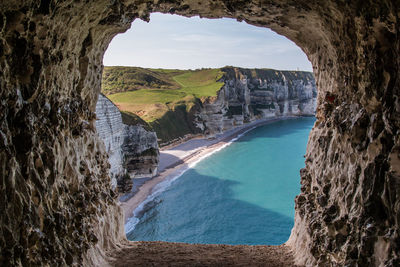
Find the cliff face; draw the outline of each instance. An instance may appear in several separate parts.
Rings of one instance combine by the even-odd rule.
[[[108,160],[110,164],[110,168],[109,170],[111,179],[111,183],[114,189],[117,185],[117,180],[121,178],[125,174],[125,170],[123,167],[123,157],[121,147],[123,142],[123,138],[125,131],[120,112],[118,108],[107,98],[100,93],[98,101],[96,105],[96,128],[98,133],[100,137],[103,141],[107,152],[109,157]]]
[[[297,262],[311,266],[400,266],[400,93],[400,8],[397,0],[364,1],[318,0],[302,0],[238,1],[234,0],[170,1],[103,0],[93,1],[0,1],[0,264],[1,266],[73,265],[103,266],[114,250],[119,250],[125,244],[122,213],[112,189],[109,174],[109,164],[104,144],[96,132],[94,112],[101,84],[102,56],[114,35],[128,29],[135,18],[149,20],[149,12],[160,12],[191,16],[199,15],[206,18],[231,17],[261,27],[268,27],[292,40],[301,47],[313,64],[318,93],[317,121],[310,135],[306,157],[306,166],[301,173],[301,192],[296,199],[295,225],[288,244],[293,251]],[[152,254],[156,251],[150,242],[146,244]],[[184,255],[175,249],[175,255]],[[164,252],[168,254],[168,243]],[[146,253],[143,258],[151,258]]]
[[[145,129],[142,125],[125,125],[123,143],[121,147],[123,155],[123,166],[131,177],[139,178],[142,177],[151,177],[156,176],[159,159],[159,152],[156,133]]]
[[[146,129],[141,125],[133,122],[127,117],[132,116],[125,114],[122,116],[118,108],[104,95],[100,94],[96,107],[96,113],[97,117],[96,126],[99,135],[105,144],[106,150],[109,156],[111,182],[113,187],[118,186],[120,192],[124,192],[129,190],[131,186],[131,178],[147,177],[151,177],[155,175],[157,170],[159,154],[156,133]],[[125,124],[123,123],[123,117]]]
[[[211,134],[220,132],[253,120],[255,119],[286,116],[311,116],[315,115],[317,100],[317,91],[314,78],[312,73],[295,71],[283,71],[264,69],[246,69],[231,67],[226,67],[222,69],[225,73],[223,79],[224,85],[218,93],[217,98],[207,100],[203,105],[195,114],[195,122],[196,126],[206,133]]]

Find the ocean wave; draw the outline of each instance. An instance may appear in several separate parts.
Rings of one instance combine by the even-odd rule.
[[[249,132],[258,127],[260,125],[255,125],[257,126],[252,127],[241,133],[224,144],[204,155],[200,157],[194,161],[190,163],[185,165],[172,174],[168,176],[161,182],[154,186],[151,194],[142,202],[138,206],[133,212],[133,216],[128,219],[125,225],[125,233],[128,234],[134,230],[136,226],[139,222],[144,213],[153,207],[157,204],[156,197],[166,190],[179,178],[187,171],[195,167],[198,163],[217,152],[220,151],[239,139]]]
[[[153,207],[158,203],[155,199],[158,196],[172,185],[172,183],[185,173],[191,167],[188,165],[177,171],[178,172],[168,176],[161,182],[154,186],[151,194],[142,202],[138,206],[133,212],[133,216],[129,218],[125,226],[125,230],[126,234],[128,234],[135,229],[136,225],[139,223],[140,219],[144,214],[147,211]]]
[[[134,216],[133,216],[129,218],[125,224],[125,230],[126,234],[127,234],[134,230],[136,226],[139,222],[139,219]]]

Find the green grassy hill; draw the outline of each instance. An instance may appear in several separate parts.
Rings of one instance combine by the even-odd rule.
[[[196,131],[191,122],[191,110],[197,105],[201,105],[200,99],[205,99],[209,97],[215,97],[219,89],[223,86],[223,82],[219,82],[224,73],[219,69],[181,70],[149,69],[134,67],[105,67],[103,72],[102,91],[108,98],[118,106],[121,111],[135,114],[151,125],[157,133],[162,142],[166,142],[182,136],[188,133],[192,133]]]
[[[152,122],[159,119],[169,111],[173,111],[176,106],[185,105],[188,111],[195,103],[197,98],[203,98],[212,96],[216,96],[217,91],[222,87],[223,83],[218,81],[222,77],[223,73],[220,69],[181,70],[144,69],[135,67],[104,67],[103,78],[102,92],[122,110],[133,113],[139,116],[147,122]]]
[[[104,67],[102,81],[102,93],[106,95],[122,92],[133,91],[140,89],[178,89],[179,86],[171,77],[175,75],[181,74],[182,71],[178,70],[157,70],[132,67],[114,66],[116,67]]]
[[[193,126],[193,113],[200,108],[206,99],[216,97],[219,90],[224,84],[221,79],[239,79],[244,75],[249,78],[273,80],[284,81],[284,76],[289,78],[289,89],[291,89],[290,79],[303,79],[306,83],[313,78],[312,73],[307,72],[281,71],[269,69],[245,69],[233,67],[226,67],[219,69],[182,70],[168,69],[148,69],[136,67],[119,67],[104,67],[102,85],[102,92],[124,112],[137,115],[147,123],[156,131],[161,143],[165,143],[189,133],[197,133],[198,129]]]

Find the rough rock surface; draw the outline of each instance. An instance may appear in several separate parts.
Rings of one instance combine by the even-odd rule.
[[[100,94],[96,105],[96,128],[98,133],[100,137],[103,141],[105,145],[109,158],[108,158],[110,165],[110,174],[112,186],[116,187],[118,178],[124,176],[126,172],[123,166],[123,157],[121,147],[123,142],[123,138],[125,131],[120,111],[109,99],[102,94]]]
[[[224,245],[216,244],[212,245],[156,242],[131,242],[128,246],[124,247],[117,255],[115,260],[111,263],[114,267],[137,266],[199,266],[206,267],[224,266],[228,267],[233,266],[252,266],[275,267],[297,267],[294,263],[292,253],[286,245],[274,246]]]
[[[218,133],[249,121],[261,118],[287,116],[314,116],[317,104],[317,90],[312,73],[295,71],[283,71],[264,69],[245,69],[233,67],[226,67],[222,69],[225,73],[223,78],[224,86],[220,89],[216,98],[207,99],[200,109],[194,114],[196,126],[204,132],[208,134]]]
[[[132,185],[131,178],[152,177],[157,173],[157,169],[159,157],[159,152],[156,133],[146,129],[141,125],[133,122],[127,118],[131,115],[125,114],[122,116],[118,108],[104,95],[100,93],[96,108],[96,117],[97,115],[96,126],[97,132],[104,143],[109,157],[111,182],[114,189],[118,184],[119,192],[125,192],[130,190]]]
[[[96,133],[94,111],[100,87],[103,54],[113,36],[128,29],[135,18],[149,19],[149,12],[160,11],[190,16],[199,15],[210,18],[227,17],[236,18],[261,27],[268,27],[292,40],[301,47],[313,64],[318,92],[317,122],[311,133],[306,156],[306,165],[301,174],[302,191],[296,199],[295,225],[288,244],[293,250],[296,262],[313,266],[400,266],[400,261],[400,115],[400,21],[400,8],[398,0],[364,1],[320,0],[206,0],[202,1],[168,0],[29,1],[10,1],[0,2],[0,249],[0,265],[103,265],[112,253],[124,241],[123,219],[111,186],[108,161],[103,143]],[[158,253],[155,249],[144,253]]]
[[[139,125],[125,125],[124,137],[124,141],[121,148],[123,155],[123,166],[127,171],[130,176],[135,178],[146,177],[152,177],[157,174],[157,170],[159,159],[159,152],[156,133],[151,131],[146,130],[143,126]]]

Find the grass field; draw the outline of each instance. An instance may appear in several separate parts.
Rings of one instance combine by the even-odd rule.
[[[173,111],[178,106],[184,105],[188,111],[195,103],[196,98],[202,98],[216,96],[219,89],[223,86],[223,82],[218,82],[224,73],[219,69],[183,70],[144,69],[133,67],[105,67],[103,75],[103,85],[102,92],[122,110],[136,114],[148,122],[152,122],[162,117],[169,111]]]
[[[134,67],[130,67],[116,66],[114,67],[104,67],[102,81],[102,93],[107,95],[124,92],[133,91],[141,89],[180,89],[179,85],[171,78],[184,72],[180,70],[149,69]]]
[[[240,79],[244,78],[270,80],[276,82],[287,83],[289,92],[293,87],[293,80],[302,79],[306,85],[313,78],[310,72],[282,71],[267,69],[246,69],[226,66],[220,69],[181,70],[169,69],[148,69],[136,67],[119,67],[104,67],[102,83],[102,93],[118,106],[121,111],[135,114],[149,124],[152,129],[156,131],[161,143],[165,143],[190,133],[194,134],[199,133],[200,129],[196,127],[193,115],[207,98],[216,97],[217,93],[224,84],[221,78],[228,79]],[[272,87],[258,87],[256,83],[250,90],[262,90],[273,91]],[[229,110],[230,115],[241,114],[243,110],[236,110],[231,106]],[[271,108],[267,104],[262,108]],[[255,111],[260,107],[254,106]]]
[[[217,81],[223,77],[223,72],[219,69],[205,69],[201,70],[193,71],[186,72],[182,74],[174,76],[173,78],[181,87],[180,91],[185,93],[199,98],[204,97],[212,96],[216,96],[217,91],[222,87],[223,83]]]

